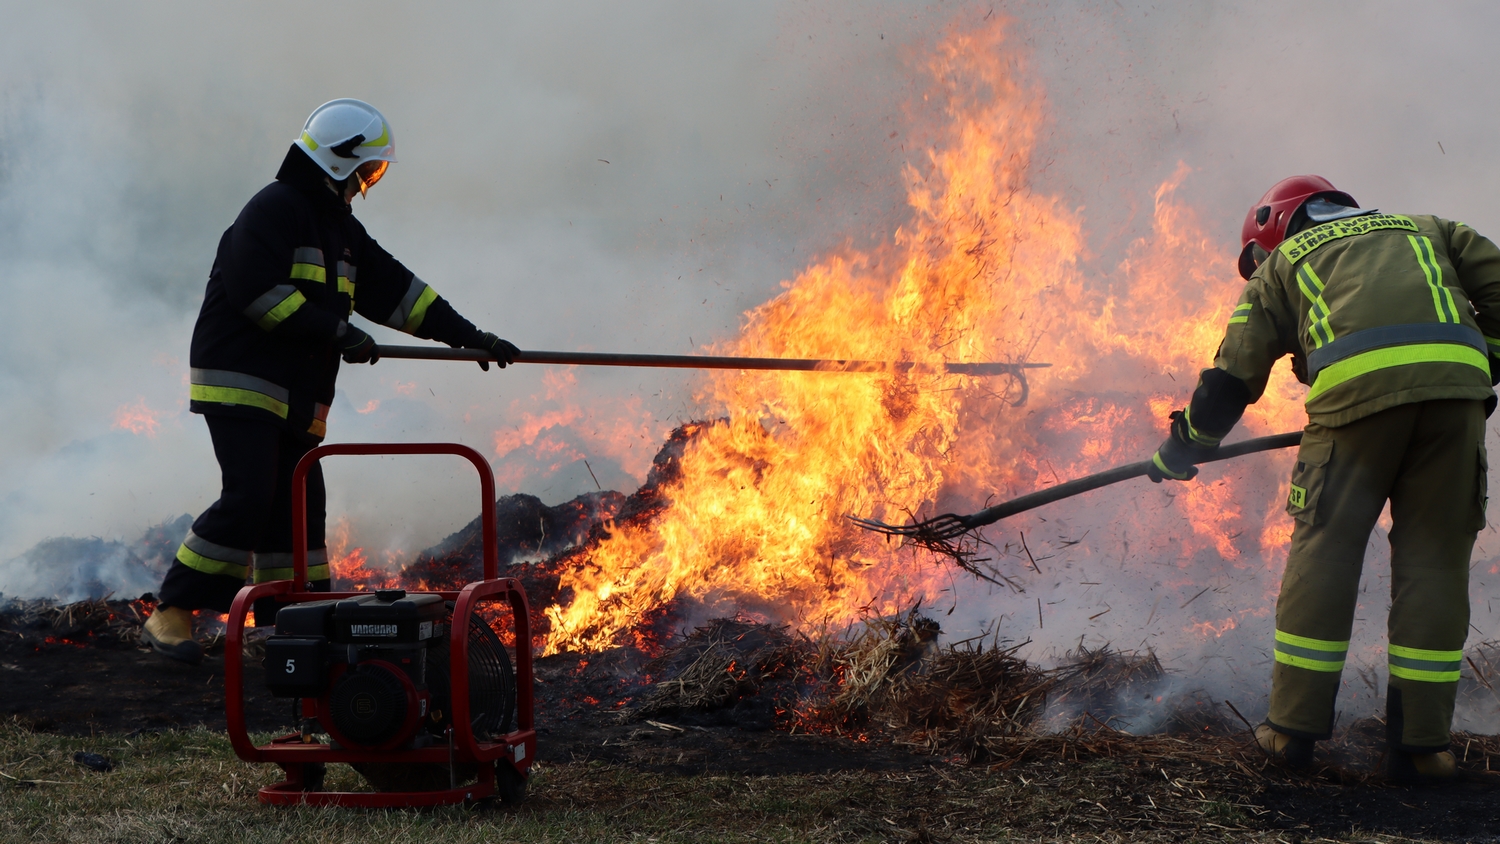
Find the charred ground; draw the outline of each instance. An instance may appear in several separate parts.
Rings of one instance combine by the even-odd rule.
[[[1180,713],[1164,733],[1135,737],[1103,725],[1118,713],[1087,708],[1119,696],[1104,693],[1112,682],[1152,682],[1152,661],[1087,651],[1063,670],[1044,672],[995,650],[948,658],[929,649],[911,663],[899,714],[888,689],[840,710],[836,690],[809,688],[806,657],[821,658],[811,644],[764,625],[727,619],[698,629],[655,658],[627,649],[589,655],[563,654],[539,660],[536,691],[541,761],[571,788],[585,788],[590,777],[640,774],[658,796],[702,787],[704,795],[732,804],[746,783],[804,782],[805,788],[848,792],[824,808],[830,815],[876,812],[875,839],[944,840],[943,823],[1002,827],[1020,835],[1128,834],[1171,839],[1278,833],[1287,838],[1378,833],[1441,840],[1488,840],[1500,826],[1500,770],[1500,739],[1459,736],[1469,781],[1442,790],[1391,787],[1376,775],[1384,726],[1371,720],[1354,723],[1324,748],[1317,773],[1302,777],[1268,764],[1247,745],[1245,727],[1223,708],[1206,704]],[[14,606],[0,617],[0,708],[13,730],[60,736],[149,736],[197,727],[223,731],[223,654],[213,652],[199,667],[177,664],[137,648],[130,639],[140,605],[114,603],[18,612]],[[984,709],[974,694],[983,686],[953,675],[960,669],[988,673],[986,684],[1010,689],[990,702],[1015,707],[1013,696],[1028,688],[1080,703],[1080,715],[1056,733],[1028,729],[1034,718],[1005,723],[992,716],[984,736],[956,710]],[[289,725],[289,705],[264,694],[252,659],[249,681],[251,729],[274,733]],[[891,649],[899,665],[924,645],[911,637]],[[624,806],[630,795],[600,792],[593,799]],[[549,804],[545,793],[534,795],[534,812]],[[0,790],[27,787],[7,778]]]

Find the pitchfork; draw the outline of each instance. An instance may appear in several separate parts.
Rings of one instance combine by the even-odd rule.
[[[900,526],[895,526],[869,519],[848,517],[862,528],[888,535],[900,537],[909,543],[953,556],[957,547],[953,541],[972,533],[979,528],[1028,510],[1089,491],[1147,474],[1152,462],[1143,461],[1117,467],[1010,500],[968,515],[942,514],[929,519]],[[1299,431],[1257,438],[1222,446],[1197,462],[1206,463],[1229,459],[1248,454],[1291,447],[1300,444],[1303,434]]]

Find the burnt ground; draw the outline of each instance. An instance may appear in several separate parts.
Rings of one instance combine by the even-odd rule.
[[[766,713],[744,710],[624,721],[615,707],[642,691],[630,656],[554,656],[539,661],[536,691],[540,760],[545,764],[595,763],[682,777],[725,774],[764,775],[903,772],[924,789],[944,780],[1001,773],[1016,785],[993,795],[1012,809],[1017,829],[1047,832],[1149,829],[1158,834],[1189,823],[1167,809],[1188,804],[1198,833],[1222,837],[1225,830],[1285,831],[1287,840],[1372,832],[1433,840],[1500,840],[1500,776],[1476,773],[1465,783],[1440,789],[1389,786],[1370,773],[1377,761],[1380,725],[1362,721],[1336,740],[1327,766],[1311,776],[1298,776],[1258,761],[1243,748],[1243,736],[1223,736],[1210,729],[1192,736],[1019,739],[1014,756],[985,764],[910,752],[878,732],[858,737],[797,734],[773,727]],[[78,735],[128,734],[198,726],[224,728],[222,655],[211,655],[199,666],[180,665],[124,643],[45,641],[26,631],[0,628],[0,716],[38,732]],[[288,726],[289,705],[262,692],[260,668],[252,663],[247,674],[251,730],[276,731]],[[1226,753],[1249,763],[1201,764]],[[902,811],[920,814],[920,788]]]
[[[700,726],[679,718],[679,729],[622,720],[609,703],[630,696],[639,686],[616,674],[626,666],[582,667],[576,654],[538,660],[535,694],[541,760],[555,763],[601,761],[653,772],[692,775],[708,773],[770,774],[831,772],[841,770],[906,770],[926,767],[932,758],[913,754],[887,743],[849,740],[829,735],[798,735],[776,730],[764,719],[749,725]],[[104,733],[124,734],[201,726],[220,731],[225,727],[223,654],[211,654],[198,667],[177,663],[140,648],[41,642],[12,630],[0,629],[0,718],[15,719],[37,731],[77,735]],[[251,732],[289,731],[293,722],[290,702],[266,693],[260,664],[246,660],[247,718]]]

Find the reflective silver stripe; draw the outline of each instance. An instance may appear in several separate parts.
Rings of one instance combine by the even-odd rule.
[[[253,567],[258,570],[293,567],[293,554],[289,552],[254,552],[253,557]],[[306,561],[309,568],[320,565],[326,565],[328,561],[326,548],[308,549]]]
[[[284,403],[289,402],[289,391],[267,380],[244,374],[228,371],[194,368],[190,369],[190,384],[197,385],[247,390],[263,394]]]
[[[255,552],[253,556],[253,565],[256,570],[279,568],[289,568],[293,566],[292,552]]]
[[[385,324],[399,330],[404,328],[410,319],[411,313],[422,294],[429,286],[414,276],[406,294]]]
[[[183,544],[195,553],[213,560],[245,566],[250,564],[252,552],[245,550],[235,549],[213,543],[200,537],[190,530]]]
[[[325,266],[324,262],[323,253],[320,248],[308,247],[299,247],[294,250],[293,259],[293,263],[304,263],[313,264],[319,266]]]
[[[330,409],[329,405],[319,404],[314,404],[314,418],[317,420],[326,422]]]
[[[1456,323],[1421,323],[1417,324],[1391,325],[1362,330],[1339,338],[1312,351],[1308,356],[1308,383],[1315,382],[1320,371],[1331,364],[1364,352],[1383,347],[1421,343],[1445,342],[1470,346],[1488,355],[1487,345],[1483,335],[1475,329]]]
[[[1274,646],[1275,651],[1303,658],[1325,662],[1342,664],[1346,658],[1348,651],[1326,651],[1302,647],[1283,642],[1276,642]]]
[[[1388,660],[1390,665],[1400,666],[1406,668],[1425,671],[1442,672],[1455,672],[1461,670],[1462,660],[1444,661],[1422,660],[1394,655],[1389,655]]]
[[[338,261],[337,270],[339,276],[346,277],[351,284],[356,282],[357,267],[348,263],[343,261]]]
[[[288,297],[298,292],[296,286],[289,284],[278,284],[252,302],[242,313],[253,321],[258,322],[268,313]]]

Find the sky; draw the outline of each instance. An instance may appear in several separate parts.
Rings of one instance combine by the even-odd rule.
[[[995,13],[1012,17],[1052,116],[1034,185],[1082,209],[1097,261],[1107,263],[1148,223],[1153,190],[1183,162],[1193,171],[1176,195],[1196,208],[1231,263],[1244,210],[1280,177],[1320,173],[1367,205],[1403,213],[1436,213],[1500,233],[1500,173],[1492,162],[1500,120],[1500,56],[1490,46],[1500,7],[1475,2],[1412,7],[1379,2],[1136,3],[667,2],[599,3],[0,3],[0,295],[0,592],[19,588],[2,564],[49,536],[134,540],[149,525],[204,509],[217,494],[217,474],[204,423],[186,411],[187,346],[218,238],[252,194],[268,182],[310,110],[325,100],[349,96],[375,103],[392,123],[400,163],[354,211],[374,237],[480,326],[529,349],[688,353],[733,336],[743,315],[821,253],[886,237],[903,220],[903,180],[924,52],[945,29]],[[471,365],[392,361],[343,371],[329,441],[454,440],[492,456],[503,492],[529,492],[553,504],[596,487],[633,490],[670,427],[703,414],[692,373],[520,366],[484,374]],[[328,461],[331,517],[348,516],[368,546],[410,552],[430,545],[473,518],[478,487],[464,464],[439,458]],[[366,326],[380,342],[414,342],[385,328]]]

